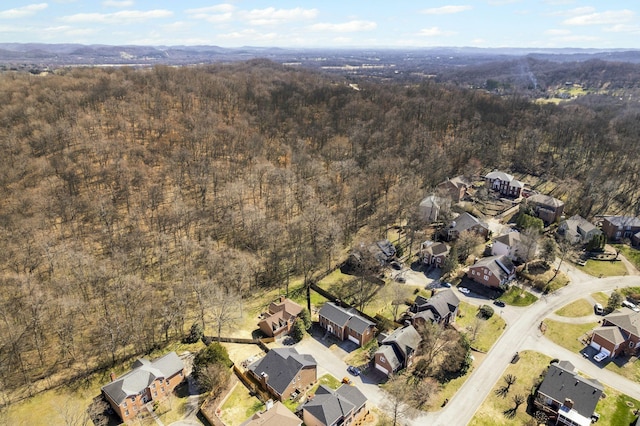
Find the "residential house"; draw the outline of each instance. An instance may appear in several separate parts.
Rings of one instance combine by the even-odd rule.
[[[446,212],[450,210],[450,200],[446,198],[433,194],[431,194],[422,200],[419,205],[419,209],[420,215],[424,221],[429,222],[433,222],[437,221],[441,214],[441,212]]]
[[[495,238],[492,243],[491,252],[492,256],[505,256],[513,260],[522,259],[523,249],[520,232],[512,231]]]
[[[457,239],[462,232],[469,231],[474,232],[486,239],[489,234],[489,230],[488,226],[472,215],[466,212],[464,212],[457,217],[452,221],[449,224],[445,230],[447,240],[451,241]]]
[[[421,336],[411,324],[397,329],[382,341],[374,356],[374,365],[377,370],[388,376],[411,365],[415,353],[421,341]]]
[[[555,425],[586,426],[591,426],[591,417],[603,392],[603,387],[597,380],[584,378],[578,375],[573,365],[567,361],[560,361],[549,366],[544,378],[535,395],[534,403],[537,408],[545,412],[550,418],[555,420]]]
[[[467,189],[471,187],[471,183],[466,177],[462,176],[458,176],[451,179],[447,179],[436,186],[436,190],[438,194],[448,198],[454,203],[459,203],[465,196],[467,192]]]
[[[473,280],[486,286],[497,288],[501,287],[510,281],[515,277],[515,268],[509,257],[502,255],[497,256],[492,256],[481,259],[469,268],[466,276]]]
[[[289,398],[294,391],[301,391],[317,381],[317,363],[313,356],[308,354],[299,354],[295,348],[276,348],[270,350],[264,357],[256,361],[248,367],[248,372],[254,376],[264,390],[268,391],[274,398],[281,401]]]
[[[139,359],[134,363],[131,371],[117,378],[112,374],[112,381],[101,389],[106,400],[119,417],[125,422],[135,418],[148,402],[161,400],[170,395],[177,385],[184,380],[184,364],[175,352],[171,352],[166,355],[151,362],[146,359]]]
[[[368,412],[366,408],[367,399],[357,387],[344,384],[335,391],[324,385],[320,385],[315,394],[307,400],[302,407],[304,424],[307,426],[333,426],[348,425],[362,420]]]
[[[602,326],[594,329],[591,336],[590,345],[598,351],[606,353],[609,357],[614,358],[622,354],[628,354],[632,355],[640,352],[640,312],[635,312],[627,307],[623,307],[603,317]]]
[[[460,301],[452,289],[445,289],[440,291],[427,300],[421,296],[417,296],[415,301],[410,310],[413,314],[412,321],[415,327],[422,323],[427,321],[445,325],[455,322],[458,312]]]
[[[301,426],[303,421],[294,414],[285,406],[281,402],[277,401],[273,404],[270,399],[266,404],[266,411],[256,413],[239,426]]]
[[[433,265],[441,268],[444,264],[446,259],[449,254],[449,247],[445,244],[441,242],[426,241],[421,244],[421,247],[419,255],[424,265]]]
[[[485,183],[489,188],[498,192],[504,196],[516,198],[520,197],[522,190],[524,187],[524,183],[515,179],[512,175],[496,170],[485,175]]]
[[[381,240],[370,246],[369,249],[380,262],[384,263],[392,261],[396,255],[396,249],[394,245],[388,240]]]
[[[595,236],[603,234],[601,230],[593,224],[579,215],[575,215],[561,222],[558,228],[558,234],[562,236],[572,244],[584,244],[589,243]]]
[[[632,245],[636,246],[640,246],[640,232],[637,232],[637,233],[633,235],[631,239]]]
[[[347,340],[352,341],[360,346],[364,346],[374,337],[375,329],[375,323],[363,317],[354,308],[344,308],[332,302],[326,302],[319,311],[319,325],[329,333],[342,341]]]
[[[531,207],[535,216],[543,220],[547,225],[559,221],[563,213],[564,205],[562,201],[548,195],[542,194],[536,194],[527,198],[526,204]]]
[[[263,314],[263,318],[258,324],[261,331],[266,335],[270,337],[276,337],[283,334],[288,334],[296,319],[302,310],[301,306],[282,295],[278,302],[273,302],[269,305],[267,313]]]
[[[602,221],[602,230],[609,240],[614,241],[619,241],[623,239],[631,238],[636,234],[640,232],[640,217],[624,216],[605,216]]]

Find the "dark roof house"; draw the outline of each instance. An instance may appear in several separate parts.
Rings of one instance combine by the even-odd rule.
[[[470,266],[466,276],[471,279],[486,286],[497,288],[503,286],[515,277],[515,267],[512,262],[507,256],[501,255],[497,256],[492,256],[481,259],[473,265]]]
[[[455,322],[455,320],[460,302],[454,291],[450,289],[444,289],[428,299],[418,296],[410,310],[416,314],[413,317],[412,322],[416,324],[423,320],[444,324]]]
[[[579,376],[573,365],[567,361],[561,361],[550,365],[544,378],[537,391],[534,403],[540,409],[551,415],[557,416],[558,424],[571,425],[590,425],[592,416],[596,406],[603,392],[603,387],[596,379],[589,379]]]
[[[293,391],[303,389],[317,380],[317,363],[313,356],[308,354],[299,354],[295,348],[276,348],[271,350],[262,358],[250,365],[248,369],[260,382],[266,390],[272,393],[276,398],[280,400],[288,398]]]
[[[397,329],[382,341],[379,348],[374,355],[374,364],[375,368],[388,376],[393,373],[410,365],[414,354],[422,340],[420,335],[412,325],[408,325]]]
[[[299,426],[303,423],[300,419],[285,406],[281,402],[277,401],[271,406],[269,406],[269,401],[267,401],[267,409],[263,412],[256,413],[239,426]]]
[[[348,385],[343,385],[335,391],[332,390],[324,385],[320,385],[317,390],[315,395],[303,405],[303,420],[306,426],[328,426],[345,424],[349,424],[356,420],[361,416],[365,414],[367,399],[357,387]]]
[[[375,323],[361,316],[358,311],[352,308],[344,308],[332,302],[326,302],[319,311],[319,325],[340,340],[350,340],[362,346],[372,339],[374,335]]]
[[[270,337],[278,336],[289,332],[295,320],[302,311],[302,307],[296,303],[282,296],[278,302],[272,302],[269,306],[268,311],[258,325],[263,333]]]
[[[450,222],[445,230],[447,239],[450,240],[456,239],[463,232],[468,231],[472,231],[485,238],[487,238],[489,231],[488,225],[482,222],[477,218],[466,212],[464,212]]]

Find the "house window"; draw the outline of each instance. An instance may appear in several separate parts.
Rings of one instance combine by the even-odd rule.
[[[129,416],[129,411],[127,410],[125,410],[125,417]]]
[[[488,281],[489,277],[486,275],[484,275],[484,280],[487,281]]]
[[[629,346],[631,349],[634,345],[635,344],[631,341],[629,341]]]

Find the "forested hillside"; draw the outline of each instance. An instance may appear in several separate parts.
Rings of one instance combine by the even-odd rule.
[[[307,277],[337,262],[362,228],[381,233],[388,223],[412,223],[417,202],[438,182],[462,173],[477,174],[497,167],[553,180],[566,189],[567,212],[590,216],[605,212],[638,211],[640,110],[615,99],[586,96],[578,102],[562,106],[533,104],[517,97],[503,99],[478,91],[465,91],[428,82],[413,85],[354,83],[337,77],[284,68],[263,60],[239,64],[189,68],[119,69],[65,69],[44,77],[15,72],[0,75],[0,282],[0,394],[6,400],[84,373],[182,337],[194,321],[206,322],[208,329],[239,298],[249,298],[255,288],[280,286],[292,275]]]

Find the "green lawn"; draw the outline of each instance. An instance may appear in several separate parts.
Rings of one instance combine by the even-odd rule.
[[[468,425],[475,426],[514,425],[521,425],[528,424],[533,418],[526,413],[526,403],[519,407],[515,417],[512,420],[505,417],[504,412],[513,407],[513,403],[512,399],[515,394],[523,394],[525,397],[529,395],[539,375],[548,365],[551,358],[538,352],[528,351],[520,352],[520,360],[515,364],[511,364],[507,367],[502,376],[497,383],[493,384],[492,390],[480,407],[471,421]],[[496,395],[495,391],[504,385],[503,377],[507,374],[513,375],[518,379],[511,387],[509,392],[505,398]],[[485,384],[489,386],[492,384]]]
[[[632,362],[628,362],[624,365],[620,366],[613,362],[608,362],[605,368],[612,371],[633,381],[640,383],[640,361],[636,361]]]
[[[535,302],[538,298],[534,295],[516,286],[513,286],[498,299],[503,301],[507,304],[515,306],[528,306]]]
[[[233,426],[239,425],[257,412],[264,409],[264,404],[256,397],[251,395],[248,389],[241,383],[237,383],[221,408],[221,419],[226,425]]]
[[[478,309],[477,307],[461,301],[459,308],[459,315],[456,320],[456,324],[467,333],[473,347],[478,350],[486,352],[490,349],[503,332],[506,325],[505,321],[499,316],[499,308],[495,307],[496,313],[488,320],[478,319],[477,315]],[[473,337],[474,331],[476,332],[475,339]]]
[[[543,322],[547,325],[545,336],[555,343],[568,349],[574,352],[578,352],[586,346],[578,340],[586,333],[595,328],[598,324],[597,322],[581,324],[570,324],[547,319]]]
[[[585,266],[580,266],[576,265],[576,267],[580,269],[584,272],[593,276],[597,277],[620,276],[626,275],[627,271],[625,265],[620,261],[599,261],[588,259]]]
[[[579,299],[563,307],[554,313],[560,316],[567,317],[580,317],[589,315],[593,314],[593,306],[587,300],[583,299]]]
[[[611,426],[624,425],[629,425],[638,417],[633,414],[633,410],[640,408],[640,402],[609,387],[605,387],[604,393],[606,397],[600,400],[597,405],[595,411],[601,415],[598,424]]]
[[[623,244],[612,245],[618,250],[619,250],[628,261],[635,265],[636,269],[640,270],[640,250],[635,249]]]
[[[610,296],[602,292],[598,292],[596,293],[592,293],[591,296],[592,298],[605,307],[607,304]]]

